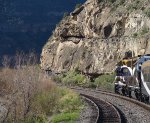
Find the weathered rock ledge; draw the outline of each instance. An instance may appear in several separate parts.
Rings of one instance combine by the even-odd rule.
[[[104,3],[99,0],[87,0],[82,6],[78,8],[68,16],[63,19],[58,25],[55,30],[53,34],[49,39],[47,43],[44,47],[42,51],[41,58],[41,67],[45,70],[49,70],[61,73],[77,67],[84,73],[89,74],[97,74],[108,73],[113,71],[117,62],[124,57],[124,53],[128,51],[133,51],[135,57],[136,55],[150,53],[150,35],[149,37],[150,31],[149,32],[150,24],[150,18],[144,14],[142,9],[131,11],[127,10],[127,6],[133,1],[129,0],[123,4],[119,6],[113,10],[109,3]],[[150,6],[150,3],[145,1],[146,2],[141,3],[144,8],[145,9]]]

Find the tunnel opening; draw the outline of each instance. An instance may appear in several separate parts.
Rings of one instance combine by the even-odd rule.
[[[108,38],[110,35],[112,31],[112,29],[111,25],[107,25],[109,26],[104,27],[104,34],[105,38]]]

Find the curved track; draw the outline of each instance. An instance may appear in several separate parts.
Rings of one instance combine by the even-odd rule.
[[[94,123],[98,123],[99,115],[99,108],[97,104],[91,99],[86,96],[81,94],[82,97],[86,102],[87,103],[92,107],[92,111],[93,110],[91,115],[89,115],[91,116],[87,118],[86,116],[86,119],[90,119],[84,123],[88,123],[86,122],[91,123],[91,122]]]
[[[116,94],[112,92],[101,90],[97,90],[86,88],[87,89],[83,88],[77,88],[79,87],[75,88],[77,87],[71,87],[71,89],[77,90],[81,91],[79,90],[91,91],[89,92],[100,93],[106,95],[112,96],[118,98],[131,102],[138,105],[143,108],[149,111],[150,111],[150,105],[148,104],[146,104],[135,99],[124,96],[117,94]]]
[[[74,87],[70,89],[72,89],[77,92],[81,94],[82,95],[86,95],[84,96],[89,97],[95,100],[95,99],[102,100],[113,106],[118,112],[120,116],[121,121],[118,120],[114,121],[115,122],[120,122],[125,123],[123,122],[138,123],[146,123],[150,121],[150,105],[145,104],[134,99],[133,99],[126,97],[113,93],[105,91],[99,90],[88,89],[80,88],[74,88]],[[102,113],[103,112],[101,112],[103,109],[100,111],[100,117]],[[102,104],[102,102],[98,102],[98,104]],[[103,121],[101,117],[101,119],[102,120],[98,122],[102,123],[101,121]],[[103,106],[98,106],[101,107],[105,107]],[[104,108],[108,108],[107,106]],[[113,121],[111,121],[112,123],[113,123]],[[97,102],[96,103],[97,105]]]
[[[111,104],[102,100],[88,95],[82,94],[80,95],[83,96],[93,101],[97,106],[99,110],[99,116],[97,118],[95,123],[121,123],[123,122],[122,121],[126,121],[121,119],[123,119],[123,118],[118,110]],[[124,122],[122,123],[126,123]]]

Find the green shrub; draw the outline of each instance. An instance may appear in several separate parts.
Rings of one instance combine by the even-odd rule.
[[[124,5],[125,1],[126,0],[115,0],[115,2],[112,1],[111,4],[111,8],[112,6],[111,11],[113,11],[114,12],[118,7]]]
[[[113,90],[113,86],[114,76],[115,78],[114,74],[112,75],[102,75],[95,79],[93,83],[89,78],[88,79],[85,75],[81,74],[78,70],[71,70],[73,71],[69,71],[63,75],[56,77],[57,79],[58,80],[62,82],[63,84],[72,86],[75,85],[82,87],[87,87],[94,88],[98,87],[110,90]]]
[[[133,4],[129,4],[127,7],[127,10],[132,12],[134,10],[140,9],[142,6],[142,2],[140,0],[136,0],[131,3]]]
[[[108,0],[108,2],[109,2],[113,3],[117,1],[115,0]]]
[[[37,64],[32,64],[34,63],[32,59],[27,60],[27,55],[17,55],[18,59],[15,58],[16,61],[21,60],[21,62],[13,63],[17,65],[16,66],[15,69],[11,69],[7,64],[7,60],[6,57],[3,63],[5,67],[0,70],[0,90],[4,91],[6,96],[10,97],[11,98],[7,100],[12,104],[13,104],[10,108],[8,112],[8,114],[5,120],[8,123],[13,123],[11,122],[20,123],[47,123],[47,117],[53,115],[57,113],[64,113],[64,112],[68,113],[76,111],[80,111],[82,107],[82,105],[80,97],[75,93],[74,92],[64,88],[61,88],[57,87],[45,73],[44,71],[40,70],[39,66],[35,65]],[[81,81],[83,77],[77,76],[78,80]]]
[[[38,116],[31,116],[25,119],[22,123],[48,123],[48,120],[46,116],[45,115],[42,115]]]
[[[63,81],[61,82],[67,85],[77,85],[81,86],[87,83],[87,81],[85,80],[87,80],[86,76],[81,74],[76,70],[71,70],[73,71],[68,71],[64,76],[61,81]]]
[[[60,95],[59,94],[58,95],[59,91],[58,89],[54,87],[55,88],[48,90],[50,91],[45,91],[41,92],[34,96],[34,99],[33,99],[31,107],[33,108],[31,109],[35,111],[34,112],[42,113],[48,115],[52,115],[55,111],[57,108],[58,103],[57,105],[57,103],[59,99]]]
[[[52,79],[54,82],[60,83],[61,82],[63,77],[65,76],[61,75],[55,75],[57,76],[53,76]]]
[[[33,112],[37,114],[42,114],[46,116],[47,115],[52,116],[57,113],[61,116],[62,114],[67,113],[71,113],[78,112],[78,116],[80,111],[83,107],[82,101],[79,95],[68,89],[60,88],[56,88],[56,87],[48,91],[41,92],[35,96],[31,106]],[[29,119],[29,121],[33,121],[35,119]],[[31,122],[26,122],[29,123]]]
[[[138,35],[138,33],[134,33],[133,36],[133,38],[136,38]]]
[[[144,26],[140,31],[133,34],[133,38],[137,38],[138,36],[142,36],[148,33],[149,33],[150,29],[148,27]]]
[[[79,112],[76,112],[72,113],[64,113],[54,116],[52,120],[52,123],[61,123],[59,122],[68,123],[75,123],[75,122],[79,117]]]
[[[94,83],[96,87],[105,89],[109,90],[113,90],[113,86],[114,84],[113,83],[115,76],[114,74],[110,75],[102,75],[95,79]]]
[[[149,32],[149,28],[145,26],[144,26],[141,31],[140,34],[141,36],[144,35]]]
[[[121,5],[125,3],[125,0],[106,0],[109,2],[114,5]]]
[[[150,8],[148,8],[144,10],[144,14],[148,17],[150,18]]]
[[[75,7],[76,9],[81,7],[83,5],[80,3],[78,5],[77,3]]]
[[[52,119],[52,121],[50,122],[55,123],[63,122],[67,123],[68,121],[68,123],[72,122],[72,123],[78,119],[80,115],[80,111],[83,107],[83,104],[81,99],[79,95],[68,89],[61,89],[60,93],[56,93],[59,95],[61,95],[58,101],[57,106],[58,104],[57,111],[58,112],[54,112],[59,114],[53,116]]]
[[[68,90],[66,94],[60,98],[58,105],[59,103],[59,111],[62,112],[69,112],[80,111],[78,110],[82,109],[82,102],[79,95],[76,94],[69,90]]]
[[[83,87],[91,88],[95,89],[97,87],[94,82],[93,82],[89,80],[89,82],[86,82],[88,83],[84,86]]]
[[[69,16],[69,13],[67,12],[65,12],[63,16],[63,18],[65,18]]]
[[[137,6],[133,4],[129,4],[127,8],[128,11],[132,12],[133,10],[137,10]]]
[[[124,4],[126,0],[119,0],[119,5],[120,5]]]

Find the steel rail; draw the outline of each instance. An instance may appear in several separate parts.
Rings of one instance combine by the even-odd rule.
[[[82,88],[72,87],[70,88],[76,90],[88,91],[95,92],[95,93],[99,93],[111,96],[121,99],[128,101],[137,105],[143,108],[148,111],[150,111],[150,105],[146,104],[135,99],[124,96],[110,92],[101,90],[97,90],[86,88],[87,89]]]
[[[81,94],[80,94],[82,97],[83,98],[86,100],[87,100],[94,105],[97,110],[97,114],[95,122],[92,123],[98,123],[99,117],[100,116],[99,111],[100,113],[98,105],[92,100],[85,96]]]
[[[117,108],[112,105],[112,104],[101,99],[95,98],[95,97],[84,94],[80,94],[80,95],[85,97],[90,100],[96,104],[99,110],[99,117],[97,117],[96,122],[97,123],[122,123],[122,119],[120,118],[122,118],[120,113]]]

